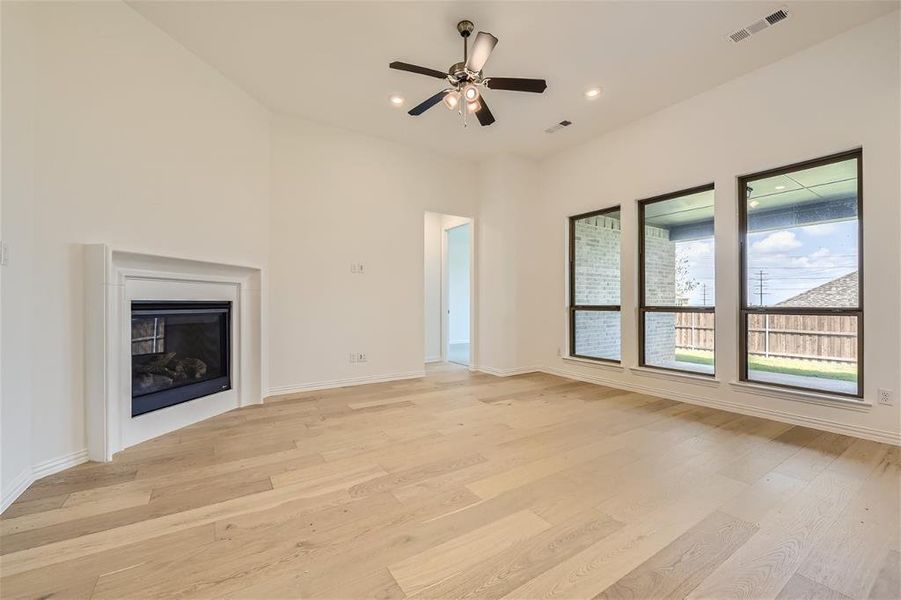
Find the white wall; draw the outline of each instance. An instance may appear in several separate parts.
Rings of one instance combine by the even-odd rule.
[[[259,104],[123,3],[3,4],[3,175],[3,237],[10,242],[10,264],[3,268],[3,485],[7,485],[19,467],[72,456],[85,448],[83,384],[83,302],[81,244],[101,242],[136,251],[263,266],[268,256],[269,115]]]
[[[34,129],[35,125],[34,94],[34,49],[31,39],[31,25],[22,5],[4,4],[2,8],[2,208],[0,223],[0,239],[10,247],[11,258],[8,265],[0,267],[0,318],[2,325],[0,332],[0,429],[0,489],[6,502],[9,490],[17,490],[28,483],[31,464],[31,327],[29,294],[22,291],[30,289],[34,230]],[[6,139],[17,141],[14,147],[7,144]]]
[[[852,432],[896,436],[901,428],[901,381],[899,377],[899,204],[899,18],[896,12],[548,160],[542,166],[542,209],[531,214],[537,231],[534,273],[526,295],[540,300],[530,321],[539,325],[540,363],[559,372],[635,387],[658,394],[732,403],[736,409],[772,411]],[[864,148],[865,398],[875,405],[863,413],[740,392],[728,383],[738,378],[738,272],[736,176],[860,147]],[[627,368],[637,364],[637,214],[635,200],[711,182],[716,183],[717,377],[723,383],[717,389],[634,374]],[[559,359],[556,352],[566,348],[565,235],[566,216],[621,203],[624,230],[622,250],[623,372]],[[888,388],[895,391],[896,407],[876,406],[876,388]]]
[[[430,154],[388,141],[284,116],[274,120],[272,154],[273,189],[270,238],[270,389],[275,393],[326,385],[423,373],[424,352],[424,272],[424,213],[428,211],[472,217],[477,209],[477,194],[462,194],[447,183],[475,165]],[[349,364],[351,352],[367,353],[368,363]],[[364,274],[351,274],[351,263],[364,263]]]
[[[539,218],[540,206],[538,167],[534,161],[509,155],[500,155],[481,162],[478,187],[481,193],[478,225],[474,233],[478,288],[476,292],[478,312],[474,319],[478,342],[474,364],[491,373],[506,374],[526,370],[539,365],[535,335],[538,324],[530,321],[530,317],[548,318],[535,303],[536,299],[532,294],[536,274],[533,269],[536,251],[544,250],[544,245],[536,242],[536,236],[546,234]]]

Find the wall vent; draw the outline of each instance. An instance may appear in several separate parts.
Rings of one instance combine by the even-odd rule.
[[[751,24],[728,35],[728,37],[732,42],[737,43],[741,42],[760,32],[767,28],[788,18],[791,15],[786,7],[783,7],[778,10],[758,20]]]
[[[568,120],[563,120],[558,123],[546,129],[545,128],[545,133],[551,134],[565,127],[571,126],[572,122]]]

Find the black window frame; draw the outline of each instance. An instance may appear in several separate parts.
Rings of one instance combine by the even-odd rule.
[[[776,168],[740,176],[737,181],[739,240],[739,377],[742,382],[779,388],[860,399],[864,398],[864,289],[863,194],[863,148],[855,149],[837,153]],[[749,306],[748,302],[747,275],[747,239],[748,215],[747,188],[750,181],[766,178],[842,161],[857,159],[858,278],[858,308],[780,307]],[[852,394],[809,387],[775,383],[748,378],[748,317],[753,314],[767,315],[772,314],[822,316],[855,316],[857,321],[857,394]]]
[[[575,323],[576,313],[580,311],[617,312],[622,320],[622,311],[621,307],[622,297],[622,236],[620,240],[620,303],[615,305],[576,305],[575,264],[575,225],[577,221],[588,218],[616,212],[620,212],[621,237],[622,235],[622,213],[620,204],[609,207],[576,215],[569,216],[569,356],[582,359],[611,364],[621,364],[622,348],[622,337],[621,332],[619,341],[620,349],[620,359],[614,359],[582,355],[576,354],[576,340]]]
[[[675,313],[715,313],[716,300],[714,296],[714,305],[709,307],[687,306],[646,306],[645,237],[645,209],[647,205],[669,200],[688,195],[709,191],[715,191],[715,182],[706,184],[637,201],[638,205],[639,240],[639,296],[638,325],[639,329],[638,344],[638,363],[641,367],[700,376],[715,379],[716,375],[716,321],[714,321],[714,373],[706,373],[685,369],[672,368],[646,364],[645,357],[645,346],[646,314],[650,312]],[[714,266],[714,277],[716,281],[716,271]]]

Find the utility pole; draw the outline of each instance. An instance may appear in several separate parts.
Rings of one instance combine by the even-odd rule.
[[[769,313],[764,314],[764,356],[769,357]],[[760,307],[764,305],[763,296],[764,298],[764,272],[761,268],[759,272],[758,287],[759,303]]]
[[[702,283],[702,305],[705,306],[707,305],[707,286],[705,282],[703,285]]]
[[[760,269],[759,274],[758,288],[759,302],[759,306],[763,306],[764,304],[763,298],[764,294],[764,271]]]

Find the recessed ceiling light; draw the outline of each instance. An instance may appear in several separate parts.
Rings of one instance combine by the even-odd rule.
[[[389,100],[393,106],[401,106],[404,102],[404,98],[401,96],[397,95],[393,95],[389,97]]]
[[[751,208],[756,208],[758,205],[759,207],[759,202],[756,200],[754,200],[750,202],[749,205]]]
[[[589,88],[585,93],[586,98],[591,99],[598,97],[601,93],[601,90],[598,88]]]
[[[786,186],[784,185],[777,185],[776,187],[775,185],[775,190],[782,190],[786,189]]]

